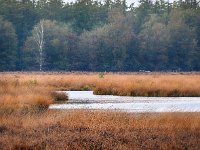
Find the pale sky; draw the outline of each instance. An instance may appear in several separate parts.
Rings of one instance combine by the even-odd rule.
[[[127,4],[130,5],[131,3],[135,3],[135,6],[137,6],[139,0],[127,0]],[[77,0],[63,0],[66,2],[75,2]],[[169,2],[173,2],[175,0],[169,0]],[[166,1],[167,1],[168,0],[166,0]]]

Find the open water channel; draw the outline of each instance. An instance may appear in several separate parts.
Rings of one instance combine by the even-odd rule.
[[[67,102],[63,103],[56,104],[50,105],[49,109],[66,109],[71,110],[78,109],[99,110],[114,110],[118,111],[135,112],[200,112],[200,97],[136,97],[124,96],[102,95],[95,95],[94,96],[93,91],[61,91],[63,92],[67,94],[68,94],[69,99]]]

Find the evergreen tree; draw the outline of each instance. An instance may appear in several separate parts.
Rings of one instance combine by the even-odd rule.
[[[0,18],[0,71],[14,71],[16,68],[16,54],[17,40],[15,30],[13,26],[10,22],[5,20],[1,17]]]

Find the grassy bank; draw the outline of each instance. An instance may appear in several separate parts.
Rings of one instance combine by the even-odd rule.
[[[57,101],[67,100],[67,96],[59,93],[55,93],[55,88],[52,86],[43,85],[42,83],[39,84],[37,79],[36,79],[30,75],[27,75],[15,73],[16,74],[1,74],[0,83],[0,114],[19,113],[25,114],[28,113],[35,113],[42,112],[47,110],[49,105],[54,103]],[[45,81],[48,82],[47,79],[44,78]]]
[[[34,86],[42,88],[46,89],[57,90],[93,90],[97,94],[106,94],[134,96],[200,96],[200,79],[200,74],[198,73],[152,73],[145,74],[139,73],[107,73],[103,74],[97,73],[1,73],[0,75],[1,77],[0,82],[6,83],[10,85],[15,86],[34,87]],[[0,84],[0,88],[5,85]]]
[[[36,114],[22,116],[18,115],[6,116],[0,116],[0,149],[34,149],[38,150],[46,149],[50,150],[57,149],[76,149],[85,150],[115,149],[119,150],[140,149],[161,149],[165,150],[174,149],[199,149],[200,145],[199,141],[200,133],[200,115],[193,113],[175,114],[177,113],[169,114],[132,114],[108,112],[74,111],[69,112],[63,111],[48,111],[40,115]]]

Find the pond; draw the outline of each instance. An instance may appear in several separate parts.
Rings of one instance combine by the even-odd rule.
[[[200,97],[136,97],[124,96],[102,95],[95,95],[94,96],[93,91],[62,91],[67,94],[68,94],[69,100],[68,102],[60,104],[56,104],[50,105],[49,109],[66,109],[70,110],[75,109],[80,109],[99,110],[114,110],[118,111],[135,112],[200,112]]]

